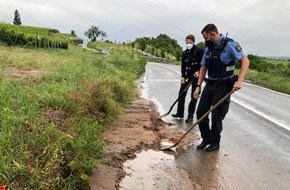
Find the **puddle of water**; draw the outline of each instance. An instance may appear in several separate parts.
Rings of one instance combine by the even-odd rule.
[[[158,152],[151,150],[147,151],[143,151],[135,156],[138,156],[134,160],[130,160],[124,163],[123,167],[127,174],[125,178],[124,177],[120,184],[120,189],[125,190],[157,189],[167,189],[168,183],[173,182],[173,176],[168,175],[168,170],[176,170],[175,159],[173,155],[169,155],[163,152]],[[163,184],[165,186],[162,188]]]

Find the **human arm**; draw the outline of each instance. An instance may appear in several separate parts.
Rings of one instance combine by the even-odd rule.
[[[196,47],[197,49],[197,56],[198,70],[194,73],[194,77],[197,78],[199,77],[199,73],[201,65],[202,59],[204,54],[204,50],[200,48]]]
[[[186,65],[184,59],[185,55],[184,57],[184,52],[182,53],[181,64],[181,75],[180,84],[184,84],[185,82],[186,67]]]
[[[181,62],[181,77],[185,78],[186,72],[185,56],[185,52],[182,53]]]
[[[204,65],[202,66],[201,67],[199,73],[199,75],[196,89],[195,90],[193,96],[193,98],[198,99],[199,97],[199,96],[201,89],[201,85],[205,77],[207,71],[207,67]]]
[[[235,91],[239,90],[240,88],[241,90],[242,84],[243,82],[249,67],[250,62],[247,56],[243,56],[241,60],[240,58],[240,62],[241,66],[239,74],[238,79],[235,83],[233,88],[234,88]]]
[[[242,50],[242,49],[238,42],[234,41],[235,42],[230,42],[228,48],[229,48],[229,52],[235,60],[236,61],[237,61],[241,64],[240,71],[238,76],[238,80],[235,83],[233,87],[234,90],[236,91],[240,89],[241,89],[243,82],[249,67],[250,62],[248,58]]]

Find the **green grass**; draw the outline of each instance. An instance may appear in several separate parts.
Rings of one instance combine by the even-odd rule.
[[[274,90],[284,93],[290,94],[290,62],[288,61],[276,60],[271,60],[267,59],[257,56],[253,55],[249,55],[250,64],[250,68],[246,76],[246,79],[250,80],[254,83],[268,88]],[[239,68],[239,64],[238,67],[236,68]]]
[[[0,185],[4,184],[13,189],[89,189],[88,177],[98,165],[98,160],[102,155],[103,140],[101,136],[106,124],[122,113],[123,104],[133,99],[134,95],[135,81],[144,70],[145,60],[141,59],[129,48],[121,48],[112,44],[108,46],[114,54],[108,55],[103,55],[87,50],[76,48],[71,48],[67,50],[40,49],[40,50],[0,47],[0,65],[1,69],[0,78],[1,83],[0,90],[0,150],[1,154],[0,161]]]
[[[282,75],[274,75],[270,73],[263,72],[259,72],[255,70],[249,70],[247,74],[246,79],[250,80],[251,81],[255,84],[260,85],[273,90],[284,93],[289,94],[290,94],[290,78]]]

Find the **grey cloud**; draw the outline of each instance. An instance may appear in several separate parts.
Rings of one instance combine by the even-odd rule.
[[[206,23],[215,23],[218,27],[221,33],[229,32],[229,36],[239,41],[241,45],[246,52],[260,55],[290,55],[288,35],[290,16],[288,12],[290,6],[290,2],[285,0],[278,1],[270,0],[247,0],[243,1],[227,0],[208,0],[204,1],[190,0],[98,0],[75,1],[61,0],[41,1],[37,0],[0,0],[0,21],[12,23],[14,10],[19,9],[23,24],[28,25],[56,28],[63,32],[69,32],[74,29],[79,37],[83,37],[84,32],[92,25],[97,25],[107,32],[109,39],[118,41],[133,40],[137,37],[147,36],[150,37],[156,37],[159,33],[164,33],[177,40],[180,45],[184,47],[184,37],[188,34],[195,34],[197,43],[203,40],[200,32]]]

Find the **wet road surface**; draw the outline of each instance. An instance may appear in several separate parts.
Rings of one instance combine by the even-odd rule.
[[[121,185],[122,189],[200,189],[253,190],[259,189],[264,190],[290,190],[290,134],[289,130],[290,120],[289,114],[290,108],[290,96],[282,94],[249,84],[244,84],[243,88],[232,96],[232,102],[230,106],[230,110],[223,123],[224,127],[222,134],[221,147],[220,151],[208,153],[202,150],[196,150],[196,145],[200,142],[194,142],[184,150],[180,149],[175,152],[166,153],[160,152],[141,152],[137,159],[127,162],[124,167],[128,169],[128,173],[129,177],[124,179]],[[144,81],[144,85],[146,89],[143,96],[154,101],[159,107],[160,114],[167,112],[171,105],[177,97],[179,88],[180,66],[151,63],[147,63]],[[184,131],[192,125],[185,124],[183,120],[177,120],[172,118],[169,113],[163,120],[176,124]],[[190,93],[188,91],[186,106],[186,110],[189,100]],[[193,129],[193,133],[200,133],[197,127]],[[171,113],[175,113],[176,107],[175,105]]]

